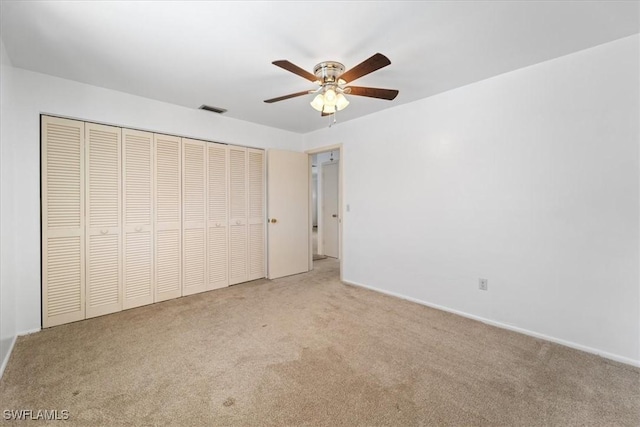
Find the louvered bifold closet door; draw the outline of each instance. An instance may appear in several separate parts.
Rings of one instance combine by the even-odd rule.
[[[155,220],[155,248],[154,253],[155,277],[155,302],[176,298],[182,296],[182,249],[181,236],[182,200],[181,177],[181,138],[177,137],[158,134],[154,134],[154,152]]]
[[[153,258],[153,188],[152,184],[153,166],[153,133],[122,129],[123,213],[123,308],[127,309],[153,303],[154,299]]]
[[[247,149],[240,147],[229,147],[229,266],[230,285],[248,281],[248,256],[247,203]]]
[[[183,138],[182,143],[183,154],[182,158],[183,172],[182,178],[183,200],[183,284],[182,295],[188,295],[205,291],[207,287],[207,267],[206,192],[207,163],[206,150],[206,142],[193,140]]]
[[[122,229],[121,206],[121,128],[89,123],[85,123],[85,134],[86,204],[87,213],[86,226],[86,252],[87,266],[86,277],[86,317],[89,318],[122,310],[122,254],[121,247]]]
[[[207,237],[208,245],[208,290],[229,286],[228,273],[228,146],[220,144],[207,143],[208,169],[208,216],[208,233]]]
[[[84,199],[84,122],[43,116],[41,120],[41,144],[42,240],[42,289],[43,293],[42,308],[43,327],[49,327],[78,320],[85,319],[85,304]]]
[[[263,150],[251,149],[247,149],[248,163],[248,231],[248,280],[253,280],[265,277],[265,214],[264,210],[265,202],[265,158]]]

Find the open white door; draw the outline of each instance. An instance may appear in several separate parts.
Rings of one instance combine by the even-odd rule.
[[[323,211],[322,232],[324,255],[335,258],[339,258],[339,164],[338,162],[322,163],[322,205]]]
[[[309,161],[306,153],[277,150],[269,150],[267,158],[267,171],[268,193],[267,197],[268,213],[268,278],[273,279],[309,271],[309,217]]]

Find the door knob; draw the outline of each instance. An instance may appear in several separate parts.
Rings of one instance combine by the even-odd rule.
[[[142,227],[141,226],[137,226],[136,228],[135,226],[135,230],[136,232],[140,232],[142,231]]]
[[[275,224],[276,222],[277,224],[277,219],[273,218],[270,220],[270,222]]]
[[[333,219],[334,218],[337,218],[337,214],[332,214]]]
[[[106,235],[108,233],[108,229],[103,229],[101,231],[100,229],[100,233],[103,235]]]

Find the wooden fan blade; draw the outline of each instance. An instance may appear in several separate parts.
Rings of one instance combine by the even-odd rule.
[[[286,60],[278,60],[271,63],[275,65],[284,69],[300,76],[312,82],[318,81],[318,78],[314,75],[305,70]]]
[[[304,92],[300,92],[286,95],[275,98],[264,100],[265,103],[272,103],[288,99],[305,95],[309,94],[309,91],[302,91]]]
[[[327,113],[321,112],[321,117],[324,117],[329,116],[335,114],[333,113]]]
[[[349,93],[345,90],[345,93],[352,95],[369,97],[388,100],[392,100],[395,99],[399,92],[398,90],[375,88],[350,86],[344,89],[350,89]]]
[[[377,52],[376,54],[349,70],[342,74],[339,78],[346,82],[350,82],[379,69],[391,64],[390,60],[385,56]]]

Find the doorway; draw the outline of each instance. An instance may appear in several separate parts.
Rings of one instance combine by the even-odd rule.
[[[310,197],[311,224],[310,235],[312,259],[310,268],[314,268],[312,263],[327,259],[342,262],[341,238],[342,228],[341,196],[342,174],[341,146],[337,145],[308,152],[310,163],[311,186]]]
[[[319,210],[322,216],[322,227],[319,232],[319,236],[322,240],[322,246],[325,257],[339,258],[338,238],[339,234],[338,219],[338,202],[339,160],[333,160],[322,163],[320,167],[321,175],[321,197],[318,198],[318,203],[321,207]]]

